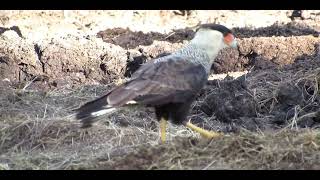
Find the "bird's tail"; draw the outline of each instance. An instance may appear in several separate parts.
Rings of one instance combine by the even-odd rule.
[[[73,110],[76,111],[76,119],[80,120],[82,123],[82,128],[86,128],[91,127],[93,122],[95,122],[97,117],[102,115],[107,114],[114,112],[117,108],[116,108],[112,106],[108,105],[107,98],[108,95],[106,95],[99,98],[89,102],[83,105],[80,108]]]

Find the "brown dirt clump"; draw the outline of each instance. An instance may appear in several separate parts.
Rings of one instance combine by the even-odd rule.
[[[306,23],[301,22],[301,23],[293,21],[286,24],[280,23],[276,23],[270,26],[266,27],[262,27],[251,29],[253,28],[233,28],[233,30],[236,36],[240,38],[261,37],[278,37],[282,36],[283,37],[302,36],[311,35],[315,37],[318,37],[320,32],[315,29],[315,27],[311,27]]]
[[[127,49],[133,49],[137,47],[142,45],[145,46],[151,45],[155,41],[167,41],[171,43],[180,43],[184,41],[185,40],[190,40],[192,39],[194,35],[194,31],[190,28],[182,29],[178,29],[173,31],[168,34],[163,34],[156,32],[143,33],[142,31],[135,32],[131,31],[128,27],[127,29],[121,28],[116,28],[112,29],[107,29],[103,31],[101,31],[97,33],[97,37],[98,37],[102,38],[105,42],[110,43],[121,46],[122,48]]]
[[[83,45],[82,48],[75,44],[77,39],[62,42],[58,39],[41,48],[42,52],[41,57],[41,61],[43,64],[43,69],[44,73],[55,81],[57,85],[61,87],[60,83],[65,84],[71,83],[74,84],[84,83],[88,81],[93,83],[96,82],[107,84],[113,82],[114,79],[121,78],[126,66],[126,56],[123,50],[108,44],[102,45],[89,39],[85,39],[82,41]]]
[[[241,71],[248,70],[253,67],[255,62],[255,58],[259,56],[259,57],[269,61],[278,66],[282,66],[290,64],[294,62],[297,57],[301,56],[312,55],[315,53],[317,46],[320,42],[319,38],[311,36],[296,36],[292,37],[261,37],[243,38],[238,40],[239,44],[239,50],[232,50],[228,49],[221,52],[214,63],[212,68],[214,73],[222,73],[236,71]]]
[[[267,37],[252,38],[242,39],[240,47],[240,52],[243,54],[257,53],[256,54],[279,65],[285,65],[293,63],[295,59],[299,56],[306,55],[313,55],[316,49],[316,44],[320,43],[319,39],[312,36],[299,36],[297,37],[273,37],[265,38]]]
[[[227,80],[220,82],[218,80],[214,81],[209,84],[210,89],[210,94],[206,96],[200,108],[207,116],[215,116],[217,120],[224,123],[235,124],[244,128],[255,131],[258,130],[275,129],[287,127],[302,127],[300,128],[311,127],[318,128],[320,124],[319,117],[319,94],[318,90],[319,76],[319,56],[305,56],[303,60],[298,60],[293,64],[285,66],[281,68],[276,66],[271,66],[267,63],[258,63],[261,65],[256,69],[254,68],[251,72],[235,80]],[[268,61],[258,57],[258,61]],[[263,64],[266,68],[262,68]]]
[[[41,64],[38,58],[36,53],[35,53],[33,45],[26,42],[23,38],[19,37],[15,31],[9,30],[0,36],[0,76],[4,79],[6,78],[12,81],[19,81],[24,82],[32,79],[33,78],[32,74],[38,74],[41,69]]]

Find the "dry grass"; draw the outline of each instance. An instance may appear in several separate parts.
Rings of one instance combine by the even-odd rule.
[[[210,141],[201,139],[198,135],[181,126],[170,125],[168,130],[169,134],[169,143],[159,145],[158,124],[154,119],[153,110],[123,109],[103,121],[99,121],[93,128],[84,130],[79,128],[79,124],[70,117],[70,110],[74,108],[75,104],[80,104],[103,93],[109,87],[98,87],[83,88],[75,90],[66,90],[54,91],[44,94],[40,92],[24,92],[7,89],[2,91],[1,102],[0,166],[1,169],[320,169],[319,156],[320,135],[318,131],[311,130],[307,131],[290,131],[286,130],[277,134],[271,132],[259,133],[252,133],[244,130],[239,134],[233,134]]]
[[[203,140],[198,135],[183,127],[170,124],[168,131],[169,136],[167,144],[159,144],[158,125],[154,118],[153,110],[149,109],[141,110],[137,108],[129,109],[123,109],[99,122],[91,129],[80,129],[78,122],[73,120],[70,111],[77,106],[100,95],[111,86],[98,86],[84,87],[75,90],[63,89],[43,93],[39,91],[25,91],[2,88],[0,99],[1,104],[0,139],[0,169],[7,169],[320,169],[319,151],[320,137],[318,130],[300,130],[293,128],[295,123],[304,116],[315,116],[315,112],[302,113],[298,110],[303,109],[310,104],[317,102],[319,69],[315,68],[308,71],[301,70],[292,72],[275,71],[271,74],[264,70],[253,75],[248,74],[248,88],[254,92],[253,96],[261,109],[269,111],[278,103],[277,95],[281,85],[290,83],[298,87],[308,87],[312,92],[296,112],[295,116],[290,121],[289,125],[278,133],[272,132],[263,132],[254,133],[244,130],[237,134],[232,134],[209,141]],[[215,121],[210,117],[204,118],[210,125]]]
[[[147,108],[143,110],[136,107],[120,110],[114,114],[104,118],[89,129],[79,129],[79,123],[72,118],[71,110],[83,103],[102,94],[113,85],[82,87],[78,89],[63,89],[46,92],[21,90],[16,90],[8,88],[0,88],[0,169],[320,169],[320,135],[318,129],[303,129],[297,128],[296,123],[305,117],[318,117],[318,109],[308,107],[312,105],[318,108],[319,88],[319,68],[310,68],[306,70],[292,68],[290,69],[252,72],[246,75],[249,89],[258,105],[261,119],[266,118],[264,112],[273,112],[279,104],[279,93],[283,86],[292,88],[302,93],[303,100],[296,105],[294,117],[288,120],[287,126],[279,131],[274,130],[253,132],[243,130],[235,134],[230,134],[210,141],[203,139],[197,134],[184,127],[170,124],[168,130],[168,143],[164,144],[159,143],[158,122],[155,121],[153,110]],[[196,113],[190,117],[202,117],[205,123],[213,129],[219,129],[219,125],[214,117],[206,117]],[[201,103],[201,97],[199,102],[194,102],[194,108]]]
[[[82,168],[90,168],[89,164],[97,158],[104,158],[111,159],[118,156],[122,156],[127,153],[132,151],[143,144],[154,145],[159,143],[158,128],[158,123],[154,119],[153,111],[149,109],[141,110],[137,108],[129,109],[123,109],[99,122],[92,128],[88,129],[80,129],[80,124],[74,120],[70,111],[78,105],[96,97],[102,94],[109,87],[96,86],[92,87],[85,87],[75,90],[62,89],[58,91],[52,91],[47,93],[15,90],[7,88],[1,91],[0,142],[0,169],[77,169],[78,164],[82,164]],[[174,125],[169,125],[169,140],[176,136],[192,136],[194,133],[183,127],[179,127]],[[88,163],[87,167],[84,166]]]
[[[276,101],[275,96],[279,90],[280,85],[285,85],[289,83],[297,87],[301,86],[308,86],[309,90],[312,89],[312,93],[310,99],[307,99],[307,101],[313,102],[318,94],[320,72],[320,68],[316,68],[308,71],[302,70],[297,70],[293,69],[292,72],[284,71],[279,70],[279,71],[272,69],[273,74],[269,71],[262,71],[254,74],[247,78],[248,85],[248,89],[252,90],[254,93],[253,95],[257,101],[262,106],[270,101]],[[272,102],[270,106],[266,108],[271,111],[275,102]],[[299,84],[303,82],[305,84]]]
[[[261,71],[250,74],[247,78],[248,88],[257,105],[258,111],[262,118],[268,113],[280,111],[278,108],[283,108],[286,106],[290,108],[286,113],[290,111],[294,111],[294,116],[287,119],[289,123],[285,128],[296,129],[298,128],[297,124],[302,120],[306,118],[317,118],[319,105],[319,86],[320,68],[316,65],[309,69],[290,67],[290,69],[280,70],[272,69],[268,71]]]
[[[142,147],[136,152],[128,154],[125,158],[116,158],[111,163],[107,162],[104,168],[135,169],[319,169],[320,165],[319,160],[320,156],[319,150],[320,136],[319,132],[305,131],[287,131],[279,133],[272,133],[270,132],[262,134],[252,133],[244,131],[237,135],[226,136],[209,141],[193,139],[181,138],[176,139],[168,145],[164,145],[148,146]]]

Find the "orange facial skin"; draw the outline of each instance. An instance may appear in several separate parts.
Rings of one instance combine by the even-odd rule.
[[[225,36],[224,37],[224,42],[229,45],[232,44],[233,40],[235,39],[233,35],[234,34],[229,33]]]

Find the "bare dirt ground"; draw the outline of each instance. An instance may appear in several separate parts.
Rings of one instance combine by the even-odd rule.
[[[302,11],[302,16],[292,17],[293,11],[192,11],[181,16],[180,11],[135,11],[0,11],[0,169],[320,169],[320,113],[319,109],[320,47],[320,11]],[[198,125],[208,129],[222,132],[226,135],[212,140],[204,139],[187,128],[170,124],[168,131],[168,142],[164,144],[159,143],[158,122],[154,119],[153,109],[139,108],[123,109],[109,116],[105,117],[90,129],[79,129],[79,123],[72,118],[72,109],[103,94],[114,86],[123,82],[143,63],[155,57],[172,52],[186,44],[194,36],[194,28],[198,23],[221,23],[231,28],[237,37],[240,45],[238,50],[227,49],[221,53],[212,67],[212,74],[207,85],[200,93],[192,108],[190,119]]]

